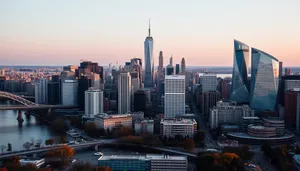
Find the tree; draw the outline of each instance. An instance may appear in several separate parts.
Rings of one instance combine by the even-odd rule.
[[[62,118],[58,118],[54,120],[53,125],[53,129],[58,132],[64,132],[64,131],[67,127],[67,125],[63,119]]]
[[[32,146],[33,145],[29,142],[27,142],[23,144],[23,148],[26,148],[24,149],[29,150]]]
[[[271,157],[273,153],[273,150],[270,144],[268,143],[264,143],[263,145],[262,143],[261,150],[263,153],[264,151],[264,155],[268,157]]]
[[[21,169],[19,169],[21,165],[20,164],[20,158],[17,156],[13,156],[13,157],[6,159],[3,160],[3,165],[7,170],[12,171],[18,171]]]
[[[6,146],[5,145],[1,145],[0,147],[1,149],[2,154],[6,148]]]
[[[203,142],[205,138],[205,134],[204,130],[199,130],[195,135],[194,139],[196,143],[197,142]]]
[[[65,166],[73,157],[75,153],[75,151],[70,147],[66,145],[65,145],[57,149],[52,151],[48,151],[46,154],[46,160],[50,162],[53,165],[60,167]]]
[[[121,126],[119,131],[119,135],[120,137],[123,136],[127,136],[132,135],[132,128],[124,126]]]
[[[37,166],[31,163],[29,163],[23,166],[21,166],[20,170],[25,171],[38,171],[38,170]]]
[[[187,139],[185,140],[184,141],[184,149],[188,151],[190,151],[194,149],[195,147],[195,143],[193,139]]]
[[[197,160],[196,165],[197,170],[206,170],[204,171],[208,170],[209,171],[214,163],[219,157],[219,154],[215,153],[217,154],[204,154],[199,156]]]
[[[215,164],[212,164],[210,171],[228,171],[227,167],[223,165],[218,163],[213,163]]]
[[[53,145],[54,143],[54,139],[50,138],[52,139],[49,139],[49,145]]]
[[[59,142],[60,144],[64,144],[67,143],[66,136],[60,136],[60,141]]]
[[[8,143],[7,150],[9,152],[13,151],[12,150],[12,146],[11,143]]]
[[[48,146],[49,144],[49,139],[45,140],[45,145]]]

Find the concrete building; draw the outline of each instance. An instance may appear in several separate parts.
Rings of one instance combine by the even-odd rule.
[[[284,136],[285,134],[285,121],[280,119],[277,117],[269,117],[265,118],[262,118],[263,124],[263,126],[267,127],[276,128],[276,136]]]
[[[94,116],[94,122],[97,128],[101,128],[105,130],[106,131],[107,129],[111,130],[115,128],[118,128],[122,126],[128,127],[132,128],[132,118],[130,114],[126,114],[110,115],[104,113],[102,114],[98,114]]]
[[[292,89],[294,90],[289,90],[285,92],[284,99],[284,105],[285,103],[284,110],[284,117],[285,123],[288,128],[296,128],[296,122],[297,104],[297,97],[300,92],[300,89]]]
[[[276,135],[276,128],[272,127],[267,127],[259,125],[249,125],[248,128],[248,135],[252,136],[253,137],[265,137],[263,138],[275,137]]]
[[[90,118],[94,118],[94,115],[98,114],[103,113],[103,91],[102,91],[98,89],[90,89],[86,91],[85,92],[85,116]]]
[[[184,171],[188,170],[188,160],[186,156],[180,156],[162,155],[149,154],[145,155],[121,155],[103,156],[98,159],[98,166],[106,166],[116,171],[163,171],[161,170],[168,171]]]
[[[151,36],[150,22],[149,24],[149,29],[148,31],[149,33],[144,42],[144,55],[145,59],[144,63],[145,73],[144,82],[144,86],[148,88],[152,88],[153,84],[154,65],[153,50],[153,39]]]
[[[242,133],[243,132],[247,132],[248,128],[248,126],[252,124],[255,125],[262,125],[262,121],[259,117],[253,116],[255,117],[242,117],[241,121],[241,125],[240,125]]]
[[[132,120],[133,122],[137,120],[143,120],[144,118],[144,112],[140,111],[136,112],[131,112],[126,114],[130,114],[132,118]]]
[[[118,80],[118,113],[126,113],[131,111],[131,78],[130,73],[126,72],[128,73],[120,73]]]
[[[214,129],[218,128],[220,123],[240,124],[242,117],[253,117],[254,115],[254,110],[253,110],[247,105],[236,105],[235,103],[223,102],[217,102],[217,105],[214,107],[210,109],[210,113],[209,118],[210,129]]]
[[[48,100],[48,80],[45,78],[41,79],[40,79],[36,82],[35,87],[35,103],[40,104],[47,104]]]
[[[217,78],[216,74],[212,73],[206,73],[201,76],[200,77],[200,83],[202,86],[202,93],[208,92],[211,91],[216,91],[217,87]]]
[[[209,113],[210,109],[214,107],[219,100],[220,102],[220,93],[217,91],[210,91],[208,92],[204,92],[201,97],[202,98],[201,102],[202,104],[201,108],[202,110],[202,114],[206,117],[210,116],[209,115]]]
[[[169,76],[165,76],[165,90],[164,109],[164,114],[165,118],[174,118],[177,116],[186,114],[185,113],[185,76],[181,75],[171,75]]]
[[[184,75],[185,75],[186,71],[186,67],[185,58],[182,58],[181,63],[181,74]]]
[[[63,80],[61,88],[62,86],[61,97],[62,105],[68,106],[69,105],[71,106],[76,105],[74,106],[78,105],[78,80]]]
[[[162,137],[173,138],[177,135],[179,135],[183,137],[184,138],[193,138],[195,134],[197,131],[197,122],[194,120],[196,119],[162,119],[160,123],[160,134]]]
[[[134,126],[135,134],[139,135],[148,134],[153,134],[154,132],[154,120],[145,119],[143,120],[139,120],[134,123]]]

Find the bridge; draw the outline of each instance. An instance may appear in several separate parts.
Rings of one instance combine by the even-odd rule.
[[[17,96],[19,95],[13,94],[8,92],[0,91],[0,97],[6,98],[11,100],[16,101],[24,105],[0,105],[0,110],[20,110],[37,109],[50,109],[48,108],[55,109],[66,109],[77,108],[77,106],[73,106],[55,105],[47,105],[37,104],[26,99],[22,96]]]
[[[32,154],[45,152],[57,149],[68,144],[60,144],[58,145],[52,146],[48,146],[43,148],[39,148],[28,150],[16,151],[8,153],[4,153],[0,155],[0,160],[2,159],[9,158],[13,156],[28,155]],[[120,143],[119,140],[120,139],[103,139],[105,140],[100,140],[92,141],[85,143],[69,145],[67,145],[75,149],[80,148],[94,146],[108,144],[113,144]],[[164,147],[158,147],[143,145],[137,145],[137,146],[145,148],[149,148],[155,150],[164,152],[169,153],[177,154],[178,155],[182,155],[194,158],[198,157],[197,156],[197,154],[193,153],[171,149]],[[129,144],[132,145],[136,145],[134,144]]]

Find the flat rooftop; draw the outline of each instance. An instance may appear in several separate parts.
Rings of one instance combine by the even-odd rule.
[[[129,114],[115,114],[109,115],[105,113],[103,113],[95,115],[95,118],[107,119],[120,118],[131,117],[131,115]]]
[[[117,155],[105,156],[105,155],[99,158],[98,160],[187,160],[187,157],[185,156],[180,156],[160,155],[152,154],[149,154],[145,155]]]
[[[160,123],[162,124],[171,125],[178,125],[193,124],[197,124],[196,120],[195,119],[179,118],[177,119],[162,119]]]
[[[242,119],[249,120],[260,120],[260,118],[255,116],[253,117],[242,117]]]

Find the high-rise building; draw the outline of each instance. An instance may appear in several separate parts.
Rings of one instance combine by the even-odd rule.
[[[41,79],[40,79],[36,82],[35,87],[35,103],[40,104],[47,104],[48,100],[48,80],[45,78]]]
[[[291,68],[285,68],[285,73],[286,77],[287,75],[291,75]]]
[[[239,103],[245,103],[249,101],[249,93],[248,78],[249,58],[249,46],[243,43],[236,40],[234,40],[234,63],[232,77],[232,82],[230,100],[235,101]]]
[[[178,64],[176,64],[176,75],[178,75],[180,71],[180,65]]]
[[[181,74],[184,75],[185,75],[186,71],[186,67],[185,58],[182,58],[181,63]]]
[[[0,71],[0,76],[5,76],[6,75],[6,71],[5,68],[2,68]]]
[[[63,67],[63,71],[65,71],[74,72],[75,74],[75,72],[78,68],[78,66],[70,65],[66,66]]]
[[[220,101],[220,93],[217,91],[211,91],[203,93],[202,98],[202,114],[206,117],[208,117],[210,109],[215,106],[218,101]]]
[[[49,83],[48,81],[48,104],[51,105],[55,105],[60,104],[60,82],[59,77],[58,75],[54,75],[53,74],[52,79]]]
[[[80,110],[84,110],[85,108],[85,99],[84,101],[85,95],[85,91],[89,89],[92,85],[91,84],[91,80],[90,76],[84,75],[82,75],[79,80],[78,87],[78,102],[79,108]]]
[[[168,64],[165,71],[165,75],[174,75],[174,67],[173,66],[169,64],[169,66]]]
[[[137,112],[137,111],[141,111],[145,112],[146,109],[147,99],[145,91],[141,90],[139,90],[135,92],[134,95],[134,111]]]
[[[62,105],[69,106],[77,106],[78,104],[78,80],[65,80],[63,81],[62,82],[61,95],[61,99]]]
[[[221,80],[221,94],[222,100],[227,101],[228,101],[231,88],[231,79],[229,78],[225,78]]]
[[[170,64],[173,68],[173,57],[171,56],[169,60],[169,66]]]
[[[91,73],[91,86],[95,88],[96,89],[101,89],[100,82],[101,84],[101,81],[100,74],[93,73],[92,75]]]
[[[299,89],[291,89],[293,90],[286,91],[285,94],[284,99],[285,103],[284,110],[284,117],[285,123],[288,128],[296,128],[296,122],[297,104],[297,97],[299,93],[300,95]]]
[[[202,86],[202,93],[204,93],[210,91],[216,91],[217,87],[217,78],[216,74],[212,73],[207,73],[203,74],[200,78],[200,83]]]
[[[131,78],[130,73],[126,72],[127,73],[120,73],[118,83],[118,110],[119,114],[124,114],[131,111]]]
[[[299,131],[300,131],[300,93],[298,93],[297,96],[296,113],[296,130]]]
[[[85,115],[90,118],[94,118],[94,116],[98,114],[103,113],[103,91],[96,89],[90,88],[89,90],[85,91]]]
[[[165,76],[165,90],[164,109],[164,117],[167,118],[174,118],[177,116],[184,115],[185,113],[185,76],[181,75],[172,75],[168,76]]]
[[[270,111],[274,111],[276,106],[277,98],[279,83],[279,61],[274,57],[258,49],[252,48],[252,53],[251,74],[251,78],[250,97],[249,101],[250,103],[250,107],[254,109],[256,113],[257,112],[266,111],[266,110]]]
[[[145,64],[145,72],[144,83],[144,87],[151,88],[152,88],[153,84],[153,78],[154,66],[153,49],[153,38],[151,37],[150,20],[149,23],[148,35],[145,40],[144,42],[144,46]]]
[[[160,51],[159,55],[159,59],[158,74],[159,79],[163,74],[163,53],[164,52]]]

